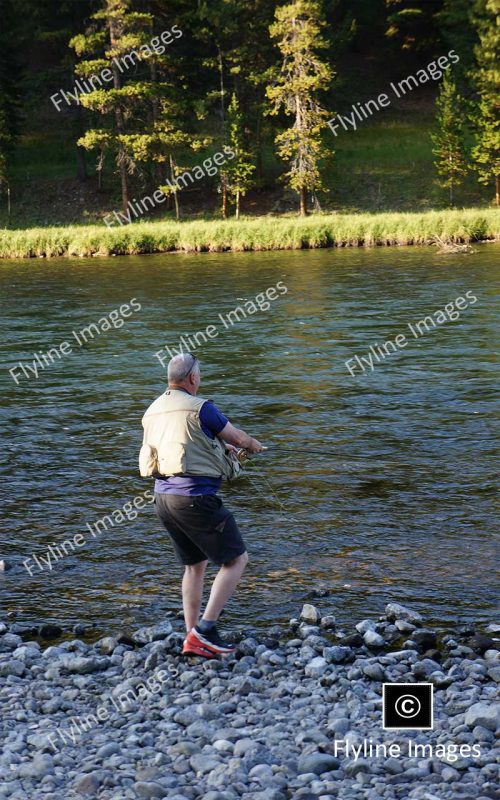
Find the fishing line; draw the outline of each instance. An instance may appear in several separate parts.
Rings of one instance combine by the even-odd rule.
[[[268,479],[264,475],[259,475],[261,480],[266,483],[271,496],[279,506],[279,511],[286,521],[287,517],[291,521],[298,523],[299,521],[289,515],[285,503],[277,495]],[[270,498],[263,493],[262,489],[254,479],[255,476],[250,477],[249,473],[245,471],[245,475],[258,494],[268,502]]]
[[[266,483],[273,498],[279,506],[279,513],[282,515],[275,520],[285,525],[289,529],[293,527],[294,531],[300,530],[300,526],[307,520],[301,520],[296,518],[301,512],[290,513],[284,501],[280,499],[274,490],[272,485],[268,479],[260,474],[259,478]],[[256,490],[259,495],[269,503],[270,498],[263,493],[261,488],[255,479],[255,476],[245,472],[245,476]],[[286,551],[286,558],[292,557],[299,553],[304,549],[300,541],[296,546]],[[307,548],[307,552],[315,552],[325,548],[325,544],[319,544],[312,548]],[[275,563],[275,560],[271,557],[265,557],[262,563]],[[306,515],[310,512],[306,508],[302,513]]]
[[[285,501],[281,500],[277,494],[268,478],[260,473],[259,478],[267,487],[270,496],[265,495],[255,476],[248,472],[243,473],[248,479],[250,483],[259,496],[263,498],[267,503],[272,498],[278,507],[278,512],[281,516],[278,521],[284,522],[289,525],[301,525],[301,520],[297,519],[295,514],[290,513]],[[250,459],[250,454],[242,447],[237,453],[238,459],[243,466]],[[266,452],[268,449],[266,446],[262,452]],[[302,513],[306,514],[307,510]]]
[[[260,480],[266,484],[271,496],[279,507],[279,511],[281,515],[281,521],[290,522],[297,524],[301,522],[290,515],[286,506],[286,503],[279,498],[268,478],[260,473]],[[257,492],[256,493],[268,502],[270,498],[264,494],[261,487],[254,478],[255,476],[251,473],[245,472],[244,474],[248,479],[250,483]],[[237,453],[238,459],[242,465],[249,461],[249,453],[242,448]]]

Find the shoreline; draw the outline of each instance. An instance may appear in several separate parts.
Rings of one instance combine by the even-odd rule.
[[[98,795],[103,800],[156,797],[177,800],[282,800],[392,798],[492,798],[496,772],[494,747],[498,713],[495,703],[500,679],[499,626],[489,626],[489,634],[475,632],[470,626],[446,633],[428,629],[419,613],[396,603],[387,604],[383,616],[362,620],[350,630],[338,630],[334,616],[306,603],[297,619],[270,628],[264,637],[251,627],[232,631],[238,650],[224,659],[210,660],[179,656],[183,635],[182,619],[174,619],[121,636],[106,636],[90,645],[75,639],[42,649],[37,642],[26,642],[0,622],[0,698],[8,698],[2,720],[5,748],[0,760],[0,798],[66,800]],[[384,682],[434,685],[434,723],[432,731],[382,728],[382,686]]]
[[[420,246],[435,244],[437,236],[447,243],[467,244],[473,242],[500,241],[500,209],[486,208],[419,212],[312,215],[307,217],[248,217],[243,219],[142,222],[114,228],[97,224],[91,225],[0,230],[0,259],[42,258],[67,257],[72,258],[101,257],[158,253],[253,252],[345,247]]]

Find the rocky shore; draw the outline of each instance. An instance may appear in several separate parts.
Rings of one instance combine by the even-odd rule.
[[[382,617],[360,621],[351,631],[337,629],[334,616],[322,616],[315,606],[307,604],[288,627],[274,627],[263,637],[250,628],[233,631],[238,647],[235,654],[218,661],[179,656],[183,635],[181,621],[176,619],[123,636],[103,638],[91,645],[77,639],[50,646],[0,624],[0,735],[3,746],[0,761],[0,799],[39,800],[166,798],[173,800],[313,800],[383,800],[387,798],[426,800],[489,800],[495,796],[499,773],[494,748],[499,719],[498,686],[500,679],[499,629],[493,626],[483,634],[466,628],[445,634],[426,628],[419,613],[391,602]],[[382,727],[382,683],[420,683],[431,683],[434,688],[434,725],[432,730],[387,730]]]

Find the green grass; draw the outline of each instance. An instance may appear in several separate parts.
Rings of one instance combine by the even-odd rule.
[[[424,211],[449,207],[449,192],[440,188],[435,168],[431,135],[435,125],[433,103],[428,100],[421,108],[405,112],[382,113],[360,125],[356,131],[340,131],[337,137],[331,136],[326,139],[327,145],[333,148],[335,154],[322,164],[321,174],[327,190],[327,199],[323,205],[332,209],[345,212],[388,211]],[[492,186],[485,187],[478,183],[477,174],[471,170],[455,193],[456,205],[460,207],[487,207],[494,194]]]
[[[176,251],[187,252],[259,251],[346,246],[413,245],[431,244],[436,235],[450,241],[467,242],[488,239],[500,239],[500,209],[465,209],[412,213],[334,214],[299,218],[295,216],[275,217],[249,217],[239,220],[214,220],[142,222],[108,229],[104,224],[83,226],[49,227],[18,230],[0,230],[0,258],[34,258],[62,256],[104,256]]]
[[[448,207],[448,193],[438,187],[430,134],[434,123],[432,114],[423,112],[419,115],[381,117],[353,132],[344,132],[333,139],[334,157],[323,166],[322,174],[326,186],[331,187],[329,194],[335,209],[353,212],[395,210],[409,211]],[[492,194],[492,190],[479,185],[476,174],[470,173],[456,194],[457,205],[471,207],[486,205]]]

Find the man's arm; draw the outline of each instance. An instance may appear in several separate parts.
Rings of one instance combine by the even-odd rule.
[[[253,453],[261,452],[264,448],[260,442],[234,426],[229,421],[219,433],[218,437],[229,444],[239,448],[243,448]]]

